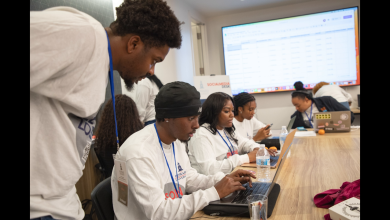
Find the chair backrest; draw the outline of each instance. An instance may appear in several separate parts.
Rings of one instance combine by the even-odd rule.
[[[93,190],[91,194],[91,198],[96,212],[96,214],[99,220],[113,220],[115,215],[114,213],[112,200],[111,181],[111,177],[108,177],[97,185]]]

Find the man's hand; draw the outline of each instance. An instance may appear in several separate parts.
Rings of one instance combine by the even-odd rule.
[[[256,160],[256,156],[258,149],[257,147],[257,149],[255,148],[254,150],[247,154],[249,158],[250,163],[251,162],[255,162]]]
[[[255,178],[257,177],[251,172],[247,170],[238,169],[237,171],[233,172],[227,176],[235,180],[236,181],[240,182],[242,184],[249,182],[249,186],[252,187],[252,181],[250,177]]]
[[[236,181],[234,181],[234,179],[227,176],[225,176],[225,177],[215,184],[215,186],[214,186],[218,193],[220,198],[224,198],[225,197],[231,193],[238,190],[245,190],[246,188],[242,186],[242,185],[240,182]]]
[[[271,136],[270,134],[269,136],[270,128],[266,130],[265,128],[269,126],[269,123],[268,125],[258,130],[258,131],[254,137],[253,138],[254,141],[258,141],[262,140]]]

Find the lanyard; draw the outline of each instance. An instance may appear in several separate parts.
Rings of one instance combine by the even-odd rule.
[[[181,196],[178,190],[177,189],[174,179],[172,175],[171,168],[170,170],[169,163],[167,161],[163,147],[157,130],[155,122],[154,125],[157,135],[162,151],[164,155],[164,157],[166,161],[167,167],[168,165],[168,170],[169,170],[172,182],[174,186],[176,192],[179,197],[180,199],[181,197]],[[172,141],[172,145],[174,158],[176,170],[176,174],[178,185],[178,187],[180,190],[179,186],[180,188],[178,177],[177,171],[177,167],[176,163],[175,154],[174,144]]]
[[[309,122],[312,128],[313,128],[313,126],[311,122],[312,114],[312,109],[313,101],[311,105],[310,118],[309,117],[306,112],[305,110],[305,113],[309,120]]]
[[[108,44],[108,48],[110,63],[110,70],[109,75],[111,91],[112,100],[113,104],[114,116],[115,124],[115,128],[117,143],[117,151],[119,151],[119,143],[117,127],[116,115],[115,104],[114,86],[113,81],[113,68],[112,57],[110,44],[107,32],[106,32]]]
[[[234,148],[231,143],[228,137],[227,136],[226,132],[224,131],[225,134],[231,146],[231,149],[225,140],[221,135],[217,129],[217,131],[218,133],[228,147],[230,152],[231,152],[232,157],[234,154]]]

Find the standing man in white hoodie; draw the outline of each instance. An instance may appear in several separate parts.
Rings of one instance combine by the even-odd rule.
[[[96,115],[99,107],[104,101],[110,63],[123,79],[127,87],[149,75],[153,75],[155,64],[163,61],[171,48],[180,48],[181,42],[180,23],[166,2],[159,0],[126,0],[116,9],[118,18],[105,29],[97,20],[82,12],[70,7],[56,7],[41,11],[30,11],[30,219],[83,219],[84,213],[75,186],[76,182],[81,178],[88,155],[91,143],[92,132],[96,124]]]
[[[158,93],[155,100],[156,122],[133,134],[123,144],[116,155],[115,163],[111,179],[112,198],[115,215],[118,220],[131,219],[143,220],[148,219],[165,219],[169,220],[188,219],[197,211],[202,209],[212,201],[218,200],[237,190],[245,190],[241,184],[247,182],[251,185],[251,177],[256,178],[250,171],[239,170],[225,176],[222,172],[207,176],[199,173],[191,166],[185,148],[185,144],[193,135],[199,126],[198,117],[201,112],[200,94],[193,86],[183,82],[173,82],[165,85]]]

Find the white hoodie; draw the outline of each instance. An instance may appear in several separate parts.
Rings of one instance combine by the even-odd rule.
[[[93,129],[96,125],[96,114],[104,100],[108,79],[109,62],[108,47],[106,33],[101,23],[85,13],[69,7],[56,7],[41,11],[30,11],[30,18],[30,219],[50,215],[56,219],[83,219],[84,215],[79,198],[76,192],[75,184],[79,180],[83,173],[84,166],[88,156]]]
[[[188,219],[196,212],[202,209],[212,201],[219,200],[219,196],[214,186],[217,182],[221,180],[225,175],[221,172],[208,176],[200,174],[194,169],[191,166],[185,149],[185,145],[178,140],[173,142],[175,151],[179,180],[181,199],[177,197],[165,159],[155,129],[154,124],[151,124],[130,136],[123,144],[116,155],[116,159],[126,162],[126,167],[128,182],[128,196],[127,207],[118,201],[118,186],[117,177],[114,166],[111,179],[113,206],[116,218],[120,220],[129,219],[135,219],[139,220],[148,219],[165,219],[169,220],[184,219]],[[162,142],[164,152],[176,184],[176,170],[174,160],[172,144],[168,146]],[[190,193],[188,196],[184,193]]]
[[[221,172],[228,174],[236,167],[244,163],[249,163],[249,158],[247,153],[260,146],[260,145],[254,142],[253,139],[250,140],[241,136],[239,133],[234,133],[234,138],[238,140],[238,146],[226,131],[222,130],[218,130],[229,146],[232,144],[234,149],[234,154],[232,157],[228,147],[224,141],[218,133],[218,132],[214,135],[206,128],[210,125],[205,122],[197,131],[188,143],[189,150],[188,155],[191,162],[191,166],[197,170],[198,172],[206,175],[210,175]],[[231,142],[229,144],[228,137]],[[228,136],[225,135],[225,131],[226,133]]]
[[[258,130],[266,126],[267,125],[263,123],[258,120],[254,117],[253,118],[249,120],[245,119],[241,122],[240,122],[235,118],[233,118],[233,123],[236,129],[235,132],[240,134],[240,135],[249,139],[253,139],[253,137],[257,134]],[[270,133],[268,134],[271,134],[271,130]]]

